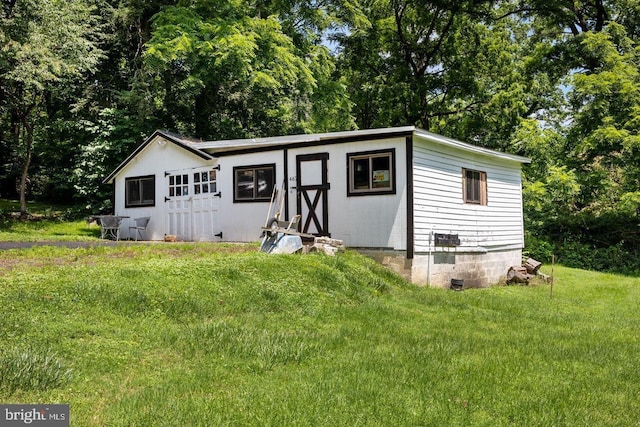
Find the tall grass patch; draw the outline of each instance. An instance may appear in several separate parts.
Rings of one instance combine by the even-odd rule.
[[[40,392],[60,387],[66,384],[71,378],[71,371],[57,355],[49,351],[32,347],[15,347],[7,349],[0,350],[0,390],[10,396],[18,390],[33,392]]]

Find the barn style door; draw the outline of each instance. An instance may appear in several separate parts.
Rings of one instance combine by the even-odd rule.
[[[219,203],[220,193],[218,189],[216,168],[211,167],[176,171],[166,173],[167,196],[164,198],[167,205],[167,234],[175,235],[178,240],[187,241],[213,241],[222,237],[219,227]]]
[[[184,171],[166,172],[167,194],[165,200],[167,207],[167,234],[175,236],[178,240],[185,241],[189,241],[192,239],[191,216],[191,196],[192,192],[190,176],[190,170]]]
[[[317,153],[319,154],[301,155],[296,156],[296,167],[297,209],[297,213],[301,215],[301,232],[312,234],[318,236],[330,236],[328,220],[328,192],[330,188],[330,184],[328,181],[328,165],[329,153]]]

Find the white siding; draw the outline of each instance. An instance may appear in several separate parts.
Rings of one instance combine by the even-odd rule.
[[[283,154],[281,150],[256,153],[249,153],[224,157],[219,160],[221,168],[218,174],[218,188],[221,193],[220,204],[220,224],[223,235],[222,241],[248,242],[260,240],[261,228],[265,225],[269,208],[269,201],[251,202],[234,202],[234,182],[233,171],[234,167],[242,167],[271,164],[275,164],[275,184],[279,191],[283,178]]]
[[[331,186],[328,194],[329,228],[332,237],[344,241],[347,246],[358,247],[391,248],[399,250],[406,250],[406,173],[405,138],[343,143],[289,150],[288,155],[289,187],[295,186],[296,178],[296,156],[303,154],[329,153],[328,168],[328,180]],[[395,148],[396,194],[347,197],[347,154],[352,153],[391,149]],[[296,190],[289,189],[289,206],[291,214],[296,212]]]
[[[133,219],[141,217],[151,217],[145,237],[151,240],[162,240],[167,232],[167,223],[165,198],[168,194],[164,172],[214,164],[214,162],[208,162],[176,145],[158,137],[150,141],[144,149],[137,154],[115,177],[115,190],[114,211],[116,215],[131,217],[124,220],[121,226],[121,238],[128,238],[128,227],[133,224]],[[127,208],[125,206],[125,179],[134,177],[155,175],[155,206]]]
[[[462,244],[456,251],[488,251],[512,248],[523,248],[523,231],[520,163],[453,149],[438,144],[434,144],[415,138],[414,143],[414,209],[415,247],[416,252],[425,252],[436,249],[443,250],[439,247],[429,246],[430,233],[458,234]],[[483,206],[463,203],[462,184],[462,168],[484,171],[487,175],[487,205]]]

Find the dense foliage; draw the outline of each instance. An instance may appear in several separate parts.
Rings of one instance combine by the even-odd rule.
[[[209,0],[2,0],[0,20],[0,197],[23,198],[22,211],[26,214],[26,199],[73,203],[93,213],[110,208],[110,188],[101,181],[139,142],[159,128],[205,139],[237,138],[403,125],[414,125],[476,144],[531,157],[534,161],[525,170],[525,217],[529,250],[542,256],[554,253],[569,260],[604,269],[640,270],[640,190],[640,0],[559,0],[551,1],[489,0],[279,0],[271,2],[240,0],[221,2]]]

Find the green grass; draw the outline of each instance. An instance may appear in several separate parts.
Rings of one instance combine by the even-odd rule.
[[[0,252],[0,402],[70,403],[72,425],[91,426],[333,425],[562,426],[584,425],[617,426],[638,425],[637,403],[640,398],[639,279],[556,267],[553,299],[548,285],[503,287],[459,292],[413,287],[371,261],[349,251],[334,258],[320,255],[276,256],[259,253],[254,245],[166,245],[103,247],[74,250],[48,247]]]
[[[94,224],[89,224],[86,220],[66,221],[62,221],[58,219],[43,219],[35,221],[25,221],[9,218],[0,218],[0,241],[26,241],[30,242],[39,241],[94,241],[100,239],[100,229],[98,225]]]
[[[88,241],[99,240],[100,234],[100,228],[95,224],[90,224],[85,220],[68,220],[66,217],[72,208],[61,206],[53,206],[41,203],[29,202],[27,209],[30,215],[29,220],[22,220],[17,218],[20,209],[18,201],[0,199],[0,241],[26,241],[30,242],[41,241]]]

